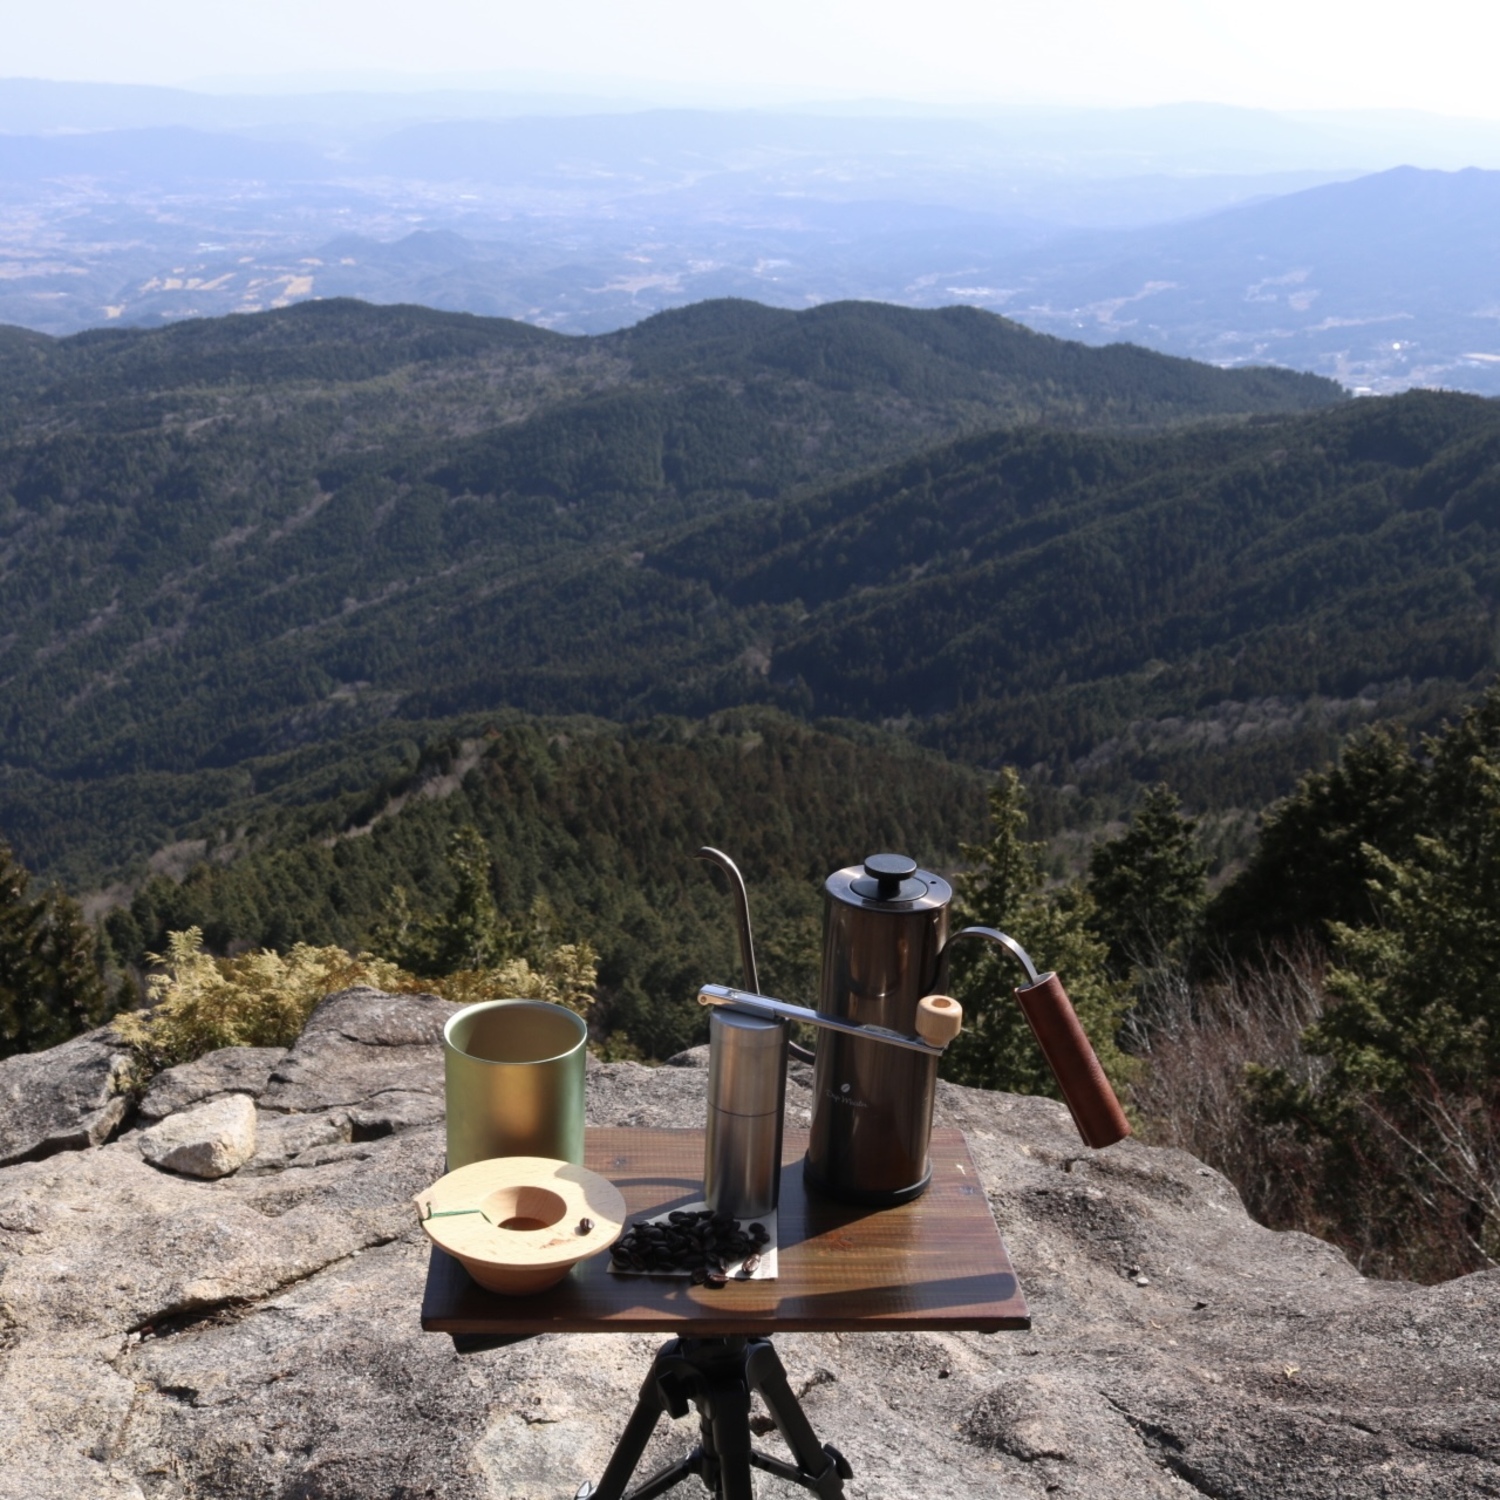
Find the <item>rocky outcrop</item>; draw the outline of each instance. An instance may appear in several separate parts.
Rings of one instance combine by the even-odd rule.
[[[157,1170],[142,1158],[137,1124],[107,1143],[14,1163],[0,1172],[0,1498],[187,1500],[189,1496],[314,1500],[441,1496],[449,1500],[560,1500],[600,1473],[658,1339],[558,1335],[468,1356],[417,1326],[427,1252],[408,1199],[442,1171],[440,1000],[351,991],[326,1001],[288,1056],[217,1058],[193,1065],[257,1097],[256,1155],[234,1175],[204,1181]],[[1313,1500],[1500,1495],[1500,1272],[1429,1288],[1364,1280],[1327,1244],[1254,1225],[1225,1179],[1188,1156],[1128,1142],[1097,1155],[1082,1150],[1062,1108],[1047,1101],[942,1087],[941,1118],[964,1130],[1034,1311],[1029,1334],[785,1335],[777,1346],[818,1432],[852,1459],[851,1497],[1046,1497]],[[700,1125],[703,1075],[690,1054],[682,1066],[590,1065],[589,1108],[593,1123]],[[663,1424],[647,1462],[677,1456],[692,1440],[691,1423]],[[54,1119],[47,1140],[87,1136],[88,1092],[70,1134]],[[793,1119],[809,1106],[805,1069],[788,1086]],[[805,1493],[760,1475],[761,1496]],[[45,1070],[64,1048],[25,1062]]]
[[[142,1122],[149,1123],[177,1114],[194,1106],[230,1094],[241,1094],[257,1099],[267,1088],[273,1068],[288,1054],[285,1048],[234,1047],[215,1052],[197,1060],[164,1070],[154,1078],[139,1105],[139,1115]]]
[[[99,1145],[122,1123],[128,1107],[120,1086],[128,1063],[128,1048],[107,1028],[74,1039],[47,1051],[10,1057],[0,1062],[0,1166]]]

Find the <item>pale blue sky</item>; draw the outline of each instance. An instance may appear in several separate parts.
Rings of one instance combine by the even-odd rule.
[[[729,102],[870,96],[951,102],[1125,104],[1197,100],[1291,108],[1410,108],[1500,118],[1494,59],[1500,55],[1500,6],[1489,0],[1069,0],[759,0],[752,4],[719,0],[0,0],[0,75],[169,84],[239,77],[318,83],[413,79],[474,82],[495,74],[546,86]]]

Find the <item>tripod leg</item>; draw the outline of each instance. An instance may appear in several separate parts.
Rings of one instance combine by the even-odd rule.
[[[672,1340],[659,1351],[643,1384],[634,1410],[598,1485],[588,1490],[588,1500],[623,1500],[627,1486],[666,1407],[660,1383],[664,1362],[675,1354],[678,1341]]]
[[[760,1393],[782,1437],[791,1451],[804,1477],[801,1482],[827,1500],[839,1500],[843,1495],[843,1480],[852,1476],[848,1464],[836,1450],[819,1444],[805,1413],[790,1388],[785,1371],[769,1339],[751,1340],[747,1351],[746,1372],[750,1387]]]
[[[705,1459],[703,1476],[717,1500],[753,1500],[753,1483],[751,1475],[752,1442],[749,1424],[750,1392],[742,1362],[736,1361],[733,1366],[722,1365],[708,1375],[699,1403],[701,1413],[702,1449]]]

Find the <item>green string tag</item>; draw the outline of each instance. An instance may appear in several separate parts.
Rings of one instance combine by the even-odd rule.
[[[493,1224],[483,1210],[475,1208],[434,1211],[429,1203],[424,1204],[425,1212],[423,1216],[424,1222],[433,1218],[474,1214],[479,1214],[487,1224]]]

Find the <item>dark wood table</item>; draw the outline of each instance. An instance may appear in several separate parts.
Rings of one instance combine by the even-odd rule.
[[[946,1330],[998,1331],[1030,1328],[1029,1311],[961,1132],[943,1128],[932,1133],[932,1185],[913,1202],[879,1210],[835,1204],[808,1195],[801,1174],[806,1132],[786,1132],[778,1218],[778,1275],[776,1280],[732,1282],[721,1288],[695,1287],[685,1279],[616,1275],[606,1254],[582,1263],[557,1287],[529,1297],[505,1297],[477,1287],[457,1261],[433,1247],[422,1309],[423,1329],[461,1335],[529,1336],[545,1332],[665,1332],[703,1336],[801,1331]],[[625,1197],[631,1220],[653,1216],[702,1198],[703,1131],[611,1127],[587,1131],[585,1165],[610,1179]]]
[[[830,1500],[842,1495],[850,1466],[834,1447],[819,1444],[792,1393],[768,1337],[777,1331],[1016,1330],[1030,1328],[1029,1311],[961,1132],[933,1131],[931,1186],[916,1201],[879,1210],[832,1203],[807,1194],[801,1174],[806,1132],[786,1132],[778,1216],[778,1274],[775,1280],[731,1282],[721,1288],[697,1287],[684,1279],[615,1275],[605,1254],[580,1264],[556,1287],[529,1297],[506,1297],[480,1289],[454,1259],[433,1247],[421,1316],[423,1329],[452,1334],[460,1348],[554,1332],[662,1332],[677,1335],[658,1354],[613,1459],[597,1487],[585,1484],[579,1500],[648,1500],[694,1474],[721,1500],[749,1500],[751,1468],[774,1472]],[[608,1128],[587,1131],[585,1165],[610,1179],[624,1195],[632,1222],[698,1200],[702,1194],[703,1131]],[[701,1442],[686,1458],[629,1492],[625,1488],[661,1414],[683,1417],[691,1400],[700,1410]],[[796,1460],[795,1466],[751,1448],[749,1391],[760,1393]]]

